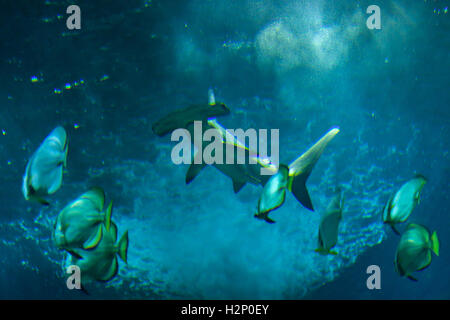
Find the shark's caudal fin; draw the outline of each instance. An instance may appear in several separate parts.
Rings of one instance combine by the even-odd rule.
[[[319,159],[325,148],[340,130],[337,128],[333,128],[326,133],[325,135],[303,154],[289,165],[289,171],[290,181],[287,188],[292,192],[298,201],[305,207],[313,211],[314,211],[312,203],[305,184],[312,171],[312,170]]]
[[[289,189],[293,194],[298,201],[306,208],[312,211],[314,211],[313,205],[307,189],[306,186],[306,182],[307,176],[299,176],[297,177],[291,177],[291,182],[289,185]]]

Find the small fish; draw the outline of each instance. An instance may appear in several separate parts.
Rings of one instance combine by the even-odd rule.
[[[79,266],[81,273],[81,280],[84,285],[88,281],[92,280],[105,282],[110,280],[117,275],[119,266],[118,262],[117,255],[127,264],[128,238],[128,231],[125,232],[117,243],[117,226],[113,221],[108,232],[104,224],[100,225],[103,229],[103,237],[97,246],[93,250],[75,249],[68,251],[71,256],[70,264]]]
[[[382,216],[384,223],[390,225],[394,232],[399,235],[400,234],[395,227],[396,224],[406,221],[411,214],[416,205],[420,202],[420,195],[423,188],[427,181],[425,177],[421,175],[418,175],[402,185],[400,189],[393,195],[389,199],[383,210]]]
[[[230,109],[225,104],[218,102],[216,103],[212,90],[209,91],[209,104],[202,104],[192,105],[185,108],[173,111],[153,124],[152,129],[155,134],[161,137],[177,129],[181,128],[188,129],[190,125],[194,123],[194,121],[201,121],[204,123],[209,119],[230,114]]]
[[[285,165],[281,164],[277,173],[271,176],[271,177],[265,185],[263,189],[261,197],[259,198],[257,212],[254,216],[259,219],[264,220],[269,223],[275,223],[275,221],[268,217],[268,214],[279,207],[284,203],[285,199],[287,186],[288,182],[289,168]]]
[[[48,201],[43,198],[46,196],[54,193],[60,188],[62,183],[63,169],[67,163],[68,145],[67,134],[63,127],[58,126],[47,136],[40,146],[34,153],[27,164],[25,173],[23,179],[22,191],[26,200],[33,200],[45,205],[49,205]]]
[[[91,189],[80,196],[75,200],[66,206],[59,214],[56,221],[53,236],[54,241],[57,247],[61,249],[67,249],[78,248],[91,249],[96,247],[101,240],[103,235],[103,230],[102,225],[104,224],[108,232],[111,224],[112,206],[112,201],[104,212],[105,195],[103,189],[95,187]]]
[[[432,258],[431,251],[439,257],[439,241],[435,230],[431,235],[428,229],[424,226],[412,223],[407,226],[405,231],[402,235],[399,242],[396,253],[395,261],[394,261],[396,270],[400,275],[408,278],[411,280],[416,281],[418,280],[411,275],[414,272],[422,270],[430,265]]]
[[[330,250],[337,244],[339,224],[342,218],[343,202],[342,193],[340,189],[338,192],[329,204],[323,216],[322,216],[319,228],[318,241],[318,248],[314,251],[323,254],[329,254],[336,255],[338,252]]]

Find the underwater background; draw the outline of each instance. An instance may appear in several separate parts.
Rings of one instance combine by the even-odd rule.
[[[145,0],[105,1],[2,0],[0,8],[0,299],[436,299],[450,299],[449,251],[450,101],[450,42],[449,1],[311,1],[201,0],[179,1]],[[169,157],[173,146],[170,137],[160,138],[152,133],[151,124],[171,111],[196,103],[207,103],[208,88],[213,88],[217,99],[231,108],[231,114],[218,120],[227,128],[280,128],[280,161],[289,163],[305,151],[330,128],[337,125],[342,130],[324,151],[307,184],[316,212],[307,211],[288,193],[285,205],[272,214],[277,223],[270,225],[253,217],[262,187],[247,184],[237,195],[233,191],[231,180],[212,167],[207,168],[189,185],[184,184],[187,165],[174,165]],[[119,274],[110,282],[91,284],[89,296],[66,288],[66,275],[63,268],[64,253],[54,247],[51,235],[56,216],[65,205],[92,186],[104,187],[107,199],[115,201],[113,217],[121,233],[129,229],[128,266],[121,262]],[[390,195],[417,172],[428,178],[419,203],[408,220],[437,231],[442,249],[427,269],[417,273],[418,283],[398,276],[393,263],[399,237],[381,222],[381,212]],[[68,164],[61,189],[49,198],[51,207],[25,201],[20,189],[28,158],[56,125],[64,125],[69,137]],[[326,208],[336,186],[342,187],[346,200],[335,257],[315,254],[320,213]],[[81,7],[81,30],[66,29],[66,7],[74,3]],[[374,264],[381,267],[381,290],[366,289],[367,267]],[[368,30],[366,8],[374,3],[381,8],[381,30]]]

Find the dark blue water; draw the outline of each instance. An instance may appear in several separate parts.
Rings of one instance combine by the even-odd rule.
[[[81,30],[67,30],[66,23],[68,1],[13,1],[5,0],[0,5],[0,181],[0,298],[127,298],[166,299],[170,298],[335,299],[450,299],[448,203],[449,199],[450,47],[449,1],[377,1],[381,11],[381,30],[369,30],[366,25],[368,1],[160,1],[156,0],[106,1],[75,1],[81,7]],[[280,128],[280,161],[290,163],[334,125],[342,130],[326,149],[307,183],[316,212],[306,210],[289,194],[283,207],[272,214],[278,223],[271,225],[252,218],[262,187],[247,185],[235,196],[230,180],[215,169],[207,168],[187,187],[183,181],[187,166],[175,166],[169,158],[173,143],[152,133],[151,124],[167,113],[193,103],[206,103],[208,89],[213,87],[217,100],[226,103],[232,113],[219,121],[228,128]],[[121,262],[119,274],[111,282],[90,285],[90,297],[67,289],[63,266],[64,254],[55,248],[50,235],[58,211],[93,184],[104,187],[108,200],[114,199],[114,218],[121,233],[129,229],[130,240],[128,266]],[[434,256],[430,267],[416,274],[418,283],[399,277],[393,263],[399,237],[381,223],[381,210],[391,194],[417,172],[428,178],[420,201],[409,219],[437,231],[441,246],[439,257]],[[26,202],[20,192],[27,159],[56,125],[64,126],[70,138],[68,164],[61,189],[50,198],[50,208]],[[320,216],[339,184],[347,199],[335,256],[321,256],[314,252]],[[366,268],[373,264],[381,267],[381,290],[368,290]]]

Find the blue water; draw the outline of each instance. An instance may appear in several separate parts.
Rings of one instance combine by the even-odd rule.
[[[2,1],[0,13],[0,182],[0,298],[30,299],[45,298],[252,299],[450,299],[448,205],[449,201],[450,43],[449,1],[376,1],[381,10],[381,30],[369,30],[366,25],[368,1],[208,1],[202,0],[180,1],[144,0],[116,1],[76,1],[82,10],[81,30],[66,29],[67,1]],[[187,165],[175,166],[169,158],[173,144],[169,137],[159,138],[152,133],[151,124],[167,113],[193,103],[206,103],[209,87],[232,111],[219,121],[227,128],[280,128],[280,161],[288,163],[305,151],[332,126],[339,126],[341,131],[323,153],[307,184],[316,212],[304,210],[290,193],[283,207],[272,214],[277,223],[273,225],[252,218],[262,187],[247,185],[235,196],[230,180],[212,167],[206,168],[188,187],[184,182]],[[55,249],[51,237],[53,223],[61,208],[94,184],[104,187],[108,200],[114,200],[114,218],[121,234],[129,229],[130,242],[127,265],[121,262],[119,274],[111,282],[90,285],[90,296],[65,288],[64,253]],[[401,277],[395,272],[393,262],[399,237],[381,223],[381,210],[391,194],[417,172],[428,178],[420,202],[409,219],[437,231],[441,243],[440,257],[434,257],[430,267],[416,274],[418,283]],[[49,198],[51,207],[26,202],[21,193],[22,178],[28,158],[52,129],[63,124],[70,138],[68,164],[61,189]],[[315,254],[319,218],[339,184],[347,197],[335,257]],[[373,263],[381,267],[381,290],[368,290],[366,268]]]

